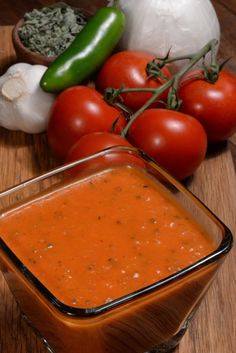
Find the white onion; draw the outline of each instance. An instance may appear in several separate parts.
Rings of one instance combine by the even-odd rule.
[[[119,3],[126,16],[126,26],[124,34],[120,43],[120,49],[123,50],[129,49],[134,50],[144,50],[153,53],[159,57],[164,57],[171,47],[171,57],[193,53],[200,49],[212,39],[220,40],[220,27],[218,19],[212,3],[208,0],[120,0]],[[180,62],[178,65],[182,65]]]

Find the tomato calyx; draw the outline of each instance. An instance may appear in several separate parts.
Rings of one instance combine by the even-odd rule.
[[[148,64],[146,69],[149,76],[153,76],[165,80],[163,84],[157,88],[130,88],[122,86],[118,89],[112,88],[107,88],[104,93],[105,100],[110,104],[120,104],[122,110],[122,102],[121,94],[132,92],[149,92],[153,95],[148,99],[144,105],[132,114],[130,116],[128,123],[122,132],[122,136],[125,137],[130,126],[137,117],[139,115],[152,104],[157,101],[159,96],[166,90],[168,89],[167,104],[167,108],[171,110],[179,110],[182,103],[178,96],[178,88],[181,80],[186,73],[191,69],[202,59],[203,61],[203,72],[205,79],[217,80],[219,71],[223,66],[216,63],[216,47],[218,42],[215,38],[209,42],[200,50],[192,54],[176,57],[170,57],[170,49],[164,58],[155,58]],[[183,68],[167,80],[162,74],[161,70],[164,66],[173,62],[187,59],[189,60],[187,64],[183,66]],[[208,69],[204,64],[205,55],[209,52],[211,52],[211,64]],[[125,108],[127,112],[129,112],[126,106]]]
[[[127,119],[132,115],[132,112],[123,102],[122,96],[120,94],[123,89],[123,85],[120,89],[115,89],[111,87],[106,88],[106,89],[104,93],[104,100],[110,105],[115,107],[119,109],[123,112]],[[117,123],[119,119],[119,116],[114,122],[112,125],[112,127],[111,131],[113,132]]]
[[[205,66],[203,63],[203,78],[209,83],[213,84],[218,80],[220,72],[228,61],[232,59],[230,58],[228,58],[219,64],[214,62],[211,63],[210,66]],[[214,59],[211,60],[214,61]]]
[[[116,89],[111,87],[107,87],[104,93],[104,98],[107,103],[112,104],[120,97],[120,95],[122,92],[124,88],[122,85],[120,88]]]
[[[132,113],[127,110],[128,114],[128,122],[121,132],[122,137],[126,137],[131,126],[138,116],[141,114],[153,104],[164,91],[168,91],[166,106],[167,110],[177,111],[182,109],[185,103],[180,94],[181,87],[187,82],[192,81],[205,81],[205,83],[218,84],[220,80],[222,69],[229,59],[226,60],[222,63],[218,63],[216,57],[216,47],[218,43],[217,41],[213,39],[198,52],[188,55],[180,57],[170,58],[169,53],[162,59],[158,58],[151,61],[149,67],[151,71],[148,73],[155,75],[155,69],[157,74],[158,74],[163,67],[167,64],[177,60],[183,60],[190,59],[179,71],[174,74],[160,86],[153,88],[154,87],[142,88],[129,88],[123,86],[117,89],[113,88],[109,88],[105,91],[107,95],[105,99],[108,99],[110,104],[121,104],[122,109],[122,94],[129,92],[147,92],[152,93],[147,101],[138,109]],[[205,65],[205,56],[209,51],[211,56],[211,61],[210,65]],[[195,71],[190,70],[202,59],[202,67]],[[188,114],[199,119],[195,114]]]
[[[152,78],[153,77],[157,79],[159,78],[163,80],[167,80],[168,79],[163,73],[161,69],[165,67],[163,66],[166,66],[167,61],[169,58],[170,53],[171,49],[169,49],[169,50],[164,58],[155,58],[150,62],[147,64],[146,68],[146,72],[148,76],[148,78]]]

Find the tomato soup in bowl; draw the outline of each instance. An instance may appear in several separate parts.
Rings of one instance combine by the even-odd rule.
[[[22,311],[55,353],[93,352],[125,353],[170,352],[177,346],[204,294],[210,285],[218,268],[232,244],[232,235],[224,225],[189,192],[142,153],[137,150],[124,147],[112,148],[89,157],[95,160],[103,154],[118,152],[143,158],[144,163],[142,168],[129,163],[107,166],[92,173],[85,172],[69,178],[67,171],[76,165],[86,163],[87,158],[62,167],[17,186],[0,194],[2,206],[0,222],[1,241],[0,256],[1,269]]]

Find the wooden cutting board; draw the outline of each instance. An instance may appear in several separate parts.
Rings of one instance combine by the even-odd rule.
[[[229,255],[191,324],[177,351],[181,353],[236,353],[236,251],[235,247]],[[236,233],[236,183],[235,172],[230,151],[227,146],[206,159],[194,176],[188,186],[216,215],[224,221],[234,234]],[[19,132],[10,132],[0,128],[0,191],[19,182],[55,167],[57,163],[50,154],[45,134],[29,135]],[[1,274],[0,275],[0,353],[46,353],[47,351],[40,340],[22,318],[15,302]],[[11,27],[0,27],[0,71],[3,72],[15,60],[15,56],[11,41]]]

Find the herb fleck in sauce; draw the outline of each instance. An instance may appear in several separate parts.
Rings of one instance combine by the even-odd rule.
[[[23,262],[46,287],[62,302],[78,307],[94,307],[110,301],[155,282],[195,262],[213,251],[215,247],[213,240],[174,202],[167,191],[165,191],[144,173],[134,168],[118,167],[111,170],[95,175],[55,192],[48,196],[11,212],[1,219],[0,230],[3,238]]]

